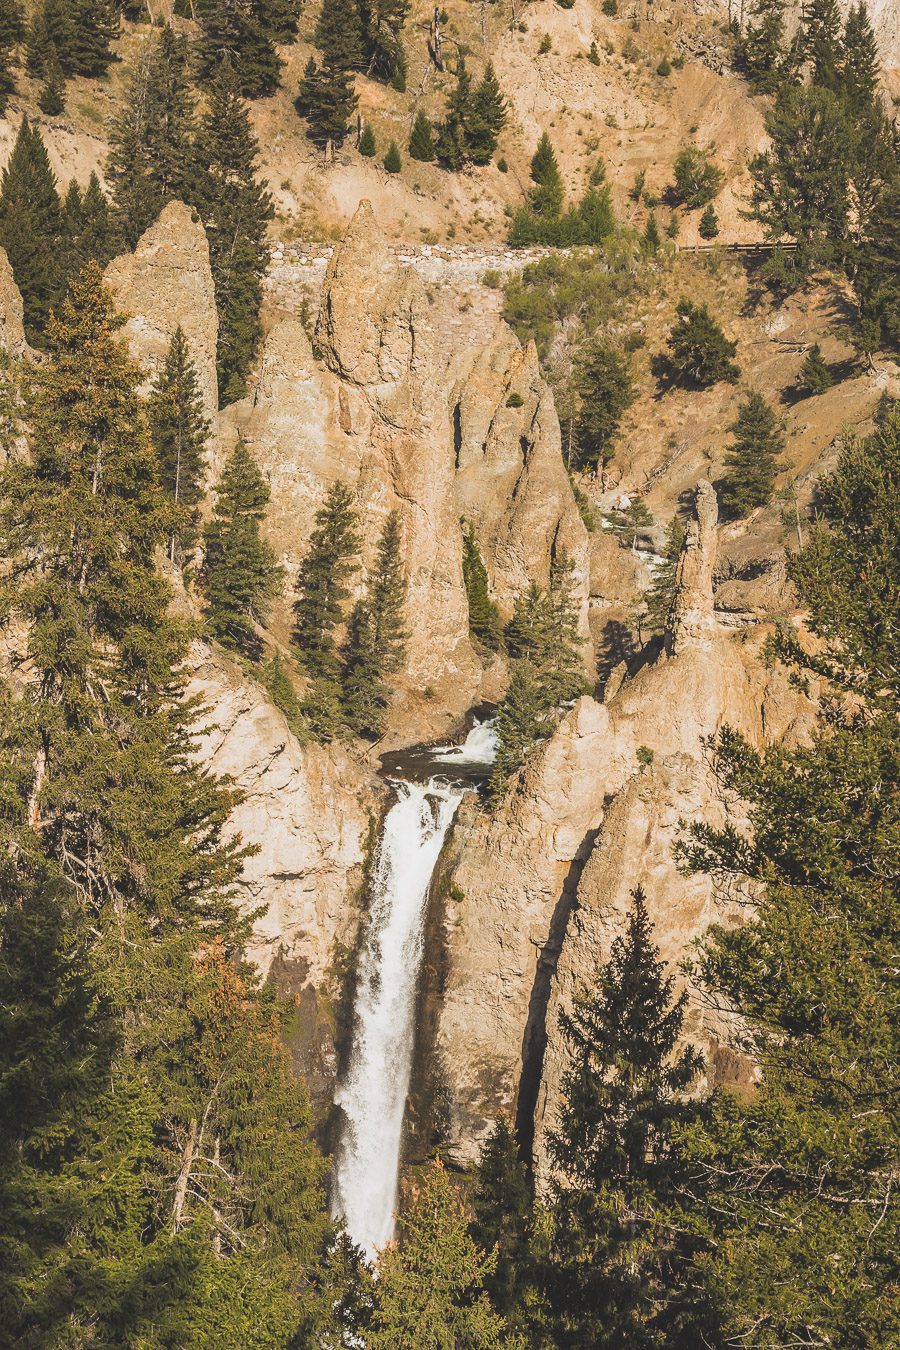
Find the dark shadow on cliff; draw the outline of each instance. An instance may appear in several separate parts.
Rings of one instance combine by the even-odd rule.
[[[571,863],[551,919],[548,940],[540,950],[529,1002],[529,1007],[522,1047],[522,1067],[517,1098],[516,1134],[521,1156],[531,1169],[535,1124],[535,1115],[547,1041],[547,1011],[551,988],[570,919],[575,907],[578,883],[599,832],[599,828],[586,833]]]

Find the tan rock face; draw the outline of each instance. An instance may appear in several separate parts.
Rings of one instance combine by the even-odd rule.
[[[354,490],[363,544],[357,587],[362,585],[387,514],[401,513],[407,593],[408,652],[387,744],[441,735],[466,709],[496,687],[496,671],[486,676],[470,642],[462,565],[461,515],[472,516],[498,599],[507,607],[531,578],[546,582],[553,550],[563,548],[574,558],[586,632],[587,540],[560,457],[558,420],[532,350],[524,352],[507,326],[498,325],[487,347],[463,337],[453,352],[440,345],[423,282],[388,246],[365,202],[329,263],[315,332],[316,358],[301,323],[286,319],[267,335],[257,391],[223,413],[215,456],[218,465],[241,434],[267,474],[273,493],[267,528],[292,583],[280,614],[283,636],[289,626],[289,595],[312,530],[314,515],[334,479],[346,481]]]
[[[321,986],[328,978],[341,948],[352,944],[360,912],[356,901],[370,828],[370,817],[379,810],[380,787],[364,767],[339,746],[299,745],[280,713],[230,659],[201,644],[194,644],[188,695],[199,696],[208,711],[203,723],[208,728],[197,750],[206,769],[232,778],[244,799],[231,816],[230,829],[259,850],[246,861],[240,885],[242,907],[248,911],[262,907],[248,955],[265,975],[275,962],[293,964],[297,986]]]
[[[642,884],[661,929],[657,937],[668,960],[677,961],[711,919],[713,901],[707,880],[679,876],[671,855],[681,819],[714,818],[720,809],[702,741],[727,722],[758,744],[773,736],[805,734],[811,706],[774,673],[765,671],[745,637],[720,631],[712,618],[712,575],[715,558],[715,496],[701,484],[694,525],[679,570],[682,583],[667,651],[622,683],[603,705],[584,698],[561,722],[553,738],[528,765],[493,818],[469,808],[453,840],[452,880],[464,899],[449,902],[445,928],[449,973],[436,1039],[451,1107],[450,1150],[459,1162],[472,1164],[496,1114],[518,1108],[525,1133],[534,1114],[538,1168],[543,1165],[545,1132],[553,1120],[563,1059],[556,1018],[580,980],[589,980],[608,953],[609,941],[634,886]],[[714,1053],[724,1029],[691,1019],[689,1030]]]
[[[218,323],[208,245],[203,225],[188,206],[173,201],[164,208],[158,220],[141,236],[134,253],[114,259],[105,273],[120,308],[128,317],[124,330],[133,357],[146,371],[150,381],[164,358],[174,331],[181,325],[192,358],[196,366],[207,416],[212,417],[217,409],[216,354]]]
[[[0,247],[0,348],[12,356],[20,356],[24,354],[26,347],[23,318],[23,303],[21,294],[16,284],[6,252]]]

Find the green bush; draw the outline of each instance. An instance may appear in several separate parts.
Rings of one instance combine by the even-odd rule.
[[[401,172],[402,165],[399,150],[395,141],[392,140],[387,153],[383,162],[384,170],[390,174],[397,174]]]
[[[668,77],[671,73],[672,68],[671,64],[666,56],[664,56],[659,63],[656,69],[656,74],[663,78]]]

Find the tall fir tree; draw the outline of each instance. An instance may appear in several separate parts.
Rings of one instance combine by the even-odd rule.
[[[16,48],[24,40],[26,29],[23,12],[19,0],[0,0],[0,117],[5,113],[10,95],[15,92],[15,80],[13,74],[13,68]]]
[[[728,339],[705,305],[698,305],[682,297],[676,307],[676,320],[670,331],[668,341],[668,353],[659,367],[672,382],[686,388],[703,389],[721,381],[736,383],[741,371],[733,359],[737,350],[736,342]]]
[[[346,69],[317,65],[314,58],[310,57],[300,84],[296,105],[298,112],[307,120],[309,138],[328,154],[342,145],[349,132],[350,122],[358,103],[352,72]]]
[[[366,52],[366,70],[369,75],[386,83],[390,83],[402,93],[405,88],[407,61],[401,37],[402,29],[409,12],[410,0],[365,0],[361,6]]]
[[[840,11],[836,0],[805,0],[801,13],[799,47],[803,60],[809,65],[813,84],[835,94],[839,86],[842,49],[842,28]]]
[[[315,679],[336,681],[341,673],[335,630],[346,618],[344,606],[350,595],[349,581],[356,570],[356,557],[360,545],[352,492],[345,484],[337,480],[330,488],[323,504],[316,513],[315,524],[306,555],[298,570],[294,634],[301,662],[307,673]]]
[[[124,245],[133,250],[141,234],[154,222],[165,204],[173,198],[190,201],[195,181],[193,149],[194,111],[190,83],[189,47],[186,38],[167,26],[146,50],[130,79],[128,94],[111,130],[106,175],[112,186],[118,226]]]
[[[713,745],[716,778],[738,807],[745,826],[697,824],[679,846],[679,862],[714,878],[715,889],[746,905],[744,923],[732,930],[718,924],[707,935],[697,973],[710,997],[737,1011],[742,1039],[760,1070],[760,1086],[748,1100],[720,1091],[690,1139],[684,1165],[694,1195],[683,1211],[710,1242],[701,1270],[724,1312],[723,1341],[759,1349],[773,1344],[847,1342],[888,1347],[896,1338],[896,1254],[900,1220],[888,1188],[898,1149],[896,1065],[900,1050],[890,971],[900,915],[895,877],[900,834],[895,786],[900,776],[897,662],[900,583],[896,542],[900,521],[900,419],[891,412],[869,442],[847,437],[834,470],[820,483],[822,520],[789,568],[818,644],[815,655],[787,642],[781,648],[798,674],[810,667],[834,681],[811,743],[758,752],[727,727]]]
[[[851,7],[847,15],[842,41],[842,58],[840,74],[840,91],[854,115],[858,116],[871,106],[877,94],[881,73],[877,42],[869,18],[865,0],[860,0],[859,4]]]
[[[113,223],[110,207],[96,174],[92,173],[87,187],[83,193],[75,180],[71,181],[62,205],[60,241],[58,259],[61,281],[61,291],[65,290],[71,281],[92,260],[105,267],[115,253],[117,236]]]
[[[361,17],[356,0],[323,0],[314,31],[314,42],[321,52],[324,66],[330,70],[337,71],[361,70],[365,64],[364,37]]]
[[[623,415],[633,403],[636,395],[629,359],[624,352],[599,339],[591,343],[578,355],[574,384],[579,403],[575,426],[579,466],[596,470],[603,478],[614,455],[615,440]]]
[[[355,606],[349,627],[342,674],[342,705],[347,723],[356,734],[374,738],[382,732],[390,697],[388,679],[403,667],[407,636],[404,625],[406,586],[401,553],[402,536],[399,515],[395,512],[389,516],[379,541],[374,568],[368,579],[364,596]]]
[[[51,41],[44,67],[44,82],[39,94],[38,103],[40,110],[50,117],[60,116],[65,108],[65,79],[55,46]]]
[[[750,10],[746,26],[738,41],[738,60],[741,71],[749,81],[755,93],[771,93],[777,90],[781,81],[785,55],[786,11],[786,0],[755,0]]]
[[[269,258],[266,227],[275,214],[271,196],[257,177],[258,145],[233,72],[226,68],[215,81],[197,134],[195,148],[197,166],[195,200],[208,233],[219,323],[217,366],[220,400],[229,403],[244,395],[248,375],[261,333],[260,314],[263,281]]]
[[[675,1347],[703,1344],[702,1319],[687,1333],[682,1323],[691,1323],[689,1284],[684,1277],[694,1245],[681,1236],[673,1208],[679,1163],[674,1148],[676,1132],[690,1123],[698,1108],[684,1097],[701,1072],[703,1059],[692,1046],[680,1048],[687,994],[674,995],[675,976],[667,971],[652,940],[652,926],[641,889],[634,891],[624,933],[613,940],[608,961],[558,1018],[568,1062],[563,1078],[556,1124],[547,1141],[553,1173],[550,1195],[552,1230],[546,1272],[554,1344],[581,1350],[662,1344]]]
[[[204,80],[217,79],[224,64],[233,68],[241,94],[252,99],[271,96],[277,90],[282,66],[275,45],[277,31],[283,20],[272,23],[272,14],[264,0],[195,0],[194,9],[200,24],[201,33],[196,45],[197,73]]]
[[[42,23],[42,41],[47,44],[40,58],[40,74],[45,74],[46,54],[51,43],[55,48],[59,62],[65,76],[102,77],[114,59],[111,43],[119,36],[119,10],[108,0],[43,0]]]
[[[676,572],[685,539],[685,526],[680,517],[675,515],[666,530],[661,561],[654,568],[652,582],[646,598],[646,618],[652,633],[663,633],[667,627],[676,590]]]
[[[863,321],[877,328],[880,340],[893,351],[900,351],[900,240],[896,226],[900,203],[900,172],[880,192],[868,221],[867,237],[859,250],[854,284]]]
[[[90,264],[48,328],[49,358],[30,376],[30,456],[6,463],[0,487],[4,614],[36,677],[30,691],[0,711],[0,768],[3,832],[3,1024],[1,1106],[2,1191],[0,1300],[6,1337],[18,1344],[80,1342],[188,1344],[203,1340],[211,1325],[220,1344],[288,1340],[303,1320],[295,1278],[298,1262],[312,1270],[328,1227],[322,1214],[321,1168],[306,1140],[307,1108],[278,1043],[279,1013],[237,961],[245,931],[231,898],[245,851],[221,835],[235,796],[196,764],[196,708],[182,697],[190,627],[171,613],[171,595],[154,562],[172,511],[158,485],[134,367],[98,266]],[[44,993],[36,1004],[32,961],[37,941],[44,946]]]
[[[779,419],[762,394],[751,390],[739,406],[736,419],[729,430],[735,440],[725,457],[725,472],[717,488],[723,513],[730,518],[742,518],[758,507],[768,504],[773,495],[776,476],[780,468],[779,460],[785,448],[784,433]]]
[[[490,650],[499,650],[503,644],[503,628],[498,607],[491,599],[488,574],[479,549],[473,524],[465,520],[462,525],[463,555],[463,576],[467,598],[470,634]]]
[[[272,549],[262,538],[261,527],[270,497],[270,490],[259,468],[243,442],[239,441],[226,463],[217,487],[212,517],[203,530],[205,552],[201,580],[206,602],[206,614],[212,633],[224,645],[256,659],[262,649],[257,627],[265,622],[271,601],[281,592],[283,573]],[[175,517],[176,530],[181,526],[181,518]]]
[[[465,139],[468,155],[474,165],[484,165],[489,163],[497,147],[498,138],[506,123],[508,105],[494,71],[493,65],[488,62],[481,80],[472,92],[465,124]]]
[[[157,376],[148,401],[148,418],[161,487],[181,510],[181,526],[170,533],[168,546],[169,560],[183,564],[196,537],[199,504],[203,495],[204,454],[211,427],[205,415],[196,369],[191,359],[183,330],[178,326],[172,336],[165,360]]]
[[[24,303],[26,336],[32,345],[42,346],[50,310],[60,297],[60,275],[57,250],[61,231],[61,208],[55,180],[39,130],[23,117],[12,154],[0,180],[0,244],[6,251]]]
[[[507,1122],[500,1118],[482,1149],[472,1199],[473,1219],[469,1227],[473,1239],[483,1250],[496,1253],[496,1267],[485,1283],[492,1305],[514,1325],[531,1271],[530,1237],[532,1201],[526,1168],[521,1158],[514,1133]]]
[[[468,158],[466,131],[472,93],[471,77],[466,66],[464,53],[460,52],[455,73],[456,83],[448,97],[445,117],[438,130],[436,141],[436,155],[439,162],[450,171],[458,171],[464,166]]]
[[[432,124],[426,113],[420,109],[416,116],[409,142],[408,151],[410,158],[422,162],[430,162],[434,160],[436,154]]]
[[[554,218],[560,214],[564,197],[564,186],[556,155],[548,133],[544,131],[530,164],[530,176],[535,186],[531,190],[529,198],[530,209],[538,216]]]
[[[551,733],[553,724],[552,712],[547,708],[541,676],[529,659],[520,659],[513,663],[508,687],[497,713],[497,752],[486,790],[488,800],[493,806],[502,801],[508,789],[510,777],[522,766],[531,751]]]

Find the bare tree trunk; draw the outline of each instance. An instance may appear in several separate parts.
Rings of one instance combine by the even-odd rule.
[[[439,6],[434,6],[430,37],[430,45],[432,60],[436,68],[441,71],[445,70],[442,52],[442,37],[440,11]]]
[[[176,1183],[173,1207],[173,1232],[177,1233],[182,1225],[185,1202],[195,1151],[197,1128],[197,1120],[193,1119],[190,1124],[188,1137],[183,1150],[181,1165]]]

